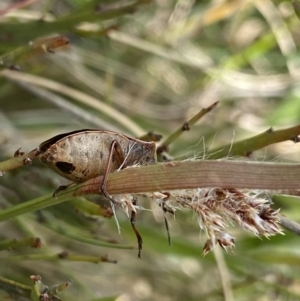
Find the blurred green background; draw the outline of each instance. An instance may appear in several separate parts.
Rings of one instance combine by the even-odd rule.
[[[172,157],[188,156],[205,158],[205,152],[209,149],[252,136],[273,127],[277,129],[300,124],[300,60],[298,46],[300,42],[300,23],[290,1],[261,0],[203,1],[190,0],[124,1],[43,0],[37,1],[1,1],[0,6],[0,159],[4,160],[11,157],[18,147],[27,152],[54,135],[82,128],[96,128],[113,130],[137,137],[151,130],[166,137],[204,107],[219,101],[219,106],[172,144],[169,153]],[[178,211],[176,219],[168,215],[173,244],[169,247],[161,208],[145,198],[139,201],[146,210],[138,213],[137,226],[144,239],[142,259],[138,259],[136,250],[106,248],[81,242],[79,237],[88,237],[100,241],[116,240],[123,245],[136,246],[136,239],[130,227],[129,218],[121,209],[116,210],[121,229],[120,235],[114,218],[95,217],[81,212],[76,202],[67,202],[0,223],[0,240],[40,237],[44,247],[37,249],[25,247],[0,251],[0,276],[31,286],[30,275],[41,275],[43,282],[49,286],[72,279],[74,284],[59,295],[64,300],[115,300],[120,301],[143,300],[224,300],[224,287],[232,291],[232,300],[300,300],[300,238],[291,233],[266,239],[260,239],[233,227],[229,232],[237,238],[235,254],[228,254],[224,251],[201,256],[206,233],[200,232],[196,215],[188,211]],[[5,174],[0,181],[0,208],[6,208],[53,192],[60,185],[68,182],[35,160],[32,166],[21,168]],[[255,152],[250,159],[256,161],[299,162],[299,146],[290,140]],[[30,48],[28,43],[51,35],[61,35],[71,40],[68,45],[55,49],[55,53],[37,53]],[[118,264],[51,260],[46,256],[64,252],[89,256],[107,256],[112,260],[117,260]],[[299,199],[277,197],[274,207],[280,207],[282,213],[295,221],[299,220]],[[0,300],[29,300],[5,284],[0,278]],[[40,260],[30,260],[23,256],[41,255]],[[22,69],[10,73],[5,69]],[[228,283],[222,284],[220,279],[226,279]]]

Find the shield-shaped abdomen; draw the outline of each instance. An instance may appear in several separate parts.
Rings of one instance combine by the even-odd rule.
[[[140,163],[141,165],[156,162],[156,147],[154,142],[144,142],[115,132],[95,130],[82,130],[56,136],[46,141],[40,145],[40,149],[41,153],[40,158],[44,164],[62,176],[74,182],[82,182],[87,180],[104,174],[112,143],[115,139],[121,148],[126,162],[120,162],[120,158],[115,154],[113,154],[110,172],[117,170],[120,166],[124,167]]]

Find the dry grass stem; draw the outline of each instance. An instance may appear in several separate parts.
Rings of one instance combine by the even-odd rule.
[[[255,192],[246,190],[211,188],[206,188],[202,189],[183,190],[178,190],[160,193],[146,194],[151,198],[164,203],[165,207],[169,211],[174,212],[179,209],[186,208],[190,209],[197,213],[200,229],[204,230],[208,237],[203,250],[203,255],[205,255],[210,251],[218,244],[224,249],[234,249],[235,245],[235,238],[227,232],[226,228],[230,225],[237,225],[257,236],[262,236],[269,237],[278,234],[284,234],[279,227],[281,216],[278,210],[271,209],[271,199],[259,192]]]

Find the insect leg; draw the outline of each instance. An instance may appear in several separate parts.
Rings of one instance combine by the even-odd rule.
[[[138,231],[135,226],[136,219],[136,213],[133,209],[131,212],[131,218],[130,220],[132,228],[136,236],[138,243],[138,258],[141,258],[142,245],[143,243],[142,237]],[[137,200],[134,196],[132,203],[134,205],[136,205],[137,204]]]
[[[167,196],[166,197],[162,199],[159,205],[162,208],[164,216],[165,226],[167,233],[168,239],[168,243],[170,247],[172,243],[169,228],[169,223],[166,217],[166,213],[170,213],[174,215],[175,213],[175,211],[166,207],[166,200],[170,198],[170,194],[169,192],[165,192],[163,193]]]
[[[165,207],[165,203],[163,201],[162,206],[162,207],[164,214],[164,218],[166,230],[167,231],[168,241],[169,246],[173,245],[172,244],[169,228],[169,223],[166,217],[166,213],[169,212],[171,212]],[[174,214],[173,211],[172,213]]]
[[[123,151],[119,143],[115,140],[113,140],[110,146],[109,155],[106,164],[102,180],[100,188],[100,190],[103,194],[106,197],[111,201],[114,203],[114,201],[109,195],[106,190],[106,186],[107,178],[109,174],[111,167],[112,160],[114,153],[115,153],[120,165],[122,164],[125,158],[124,152]]]
[[[119,166],[121,166],[125,159],[125,156],[123,151],[119,143],[115,140],[111,143],[109,154],[106,165],[105,170],[100,188],[101,191],[104,195],[106,197],[113,203],[115,203],[114,201],[109,195],[106,190],[106,184],[107,178],[109,174],[113,156],[115,152],[118,162],[119,160]],[[135,226],[136,217],[136,213],[132,209],[131,216],[131,225],[134,232],[137,238],[138,244],[138,257],[141,258],[141,254],[142,246],[143,241],[141,236]],[[136,198],[133,198],[133,205],[136,205],[137,201]]]
[[[53,198],[56,197],[59,192],[64,190],[70,186],[76,184],[73,182],[67,185],[62,185],[57,188],[52,195]]]

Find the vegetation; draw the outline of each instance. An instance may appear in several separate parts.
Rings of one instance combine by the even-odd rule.
[[[299,159],[300,116],[299,111],[299,60],[298,56],[300,3],[276,0],[254,1],[233,0],[219,1],[172,0],[168,1],[23,0],[18,2],[2,1],[0,5],[0,125],[0,169],[2,173],[0,191],[0,300],[216,300],[296,300],[300,298],[298,265],[300,261],[298,249],[300,245],[298,218],[300,164]],[[67,181],[44,166],[38,159],[38,145],[56,134],[87,128],[115,131],[146,140],[157,141],[158,165],[134,166],[108,176],[107,188],[119,206],[114,207],[98,192],[102,176],[69,187],[53,197],[53,192]],[[137,209],[136,226],[143,239],[142,259],[137,258],[137,241],[130,225],[131,209]],[[137,208],[132,205],[131,194],[139,195]]]

